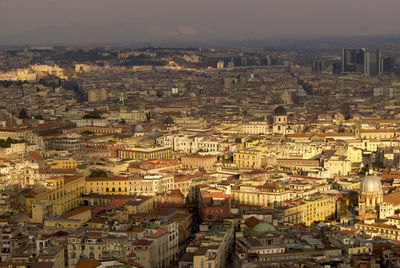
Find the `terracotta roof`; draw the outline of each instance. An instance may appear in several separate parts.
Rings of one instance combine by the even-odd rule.
[[[248,227],[253,228],[257,225],[261,223],[262,221],[257,218],[253,216],[249,218],[245,221],[245,223]]]
[[[68,233],[63,231],[59,231],[55,233],[52,235],[55,239],[56,238],[64,237],[70,234]]]
[[[52,262],[37,262],[31,267],[34,268],[52,268],[54,267],[54,263]]]
[[[88,177],[87,176],[86,181],[115,181],[119,181],[128,180],[128,178],[126,177]]]
[[[75,267],[76,268],[94,268],[100,266],[101,264],[98,260],[90,258],[81,258],[77,263]]]
[[[388,195],[384,195],[383,197],[383,201],[385,202],[389,202],[393,204],[395,206],[399,204],[400,204],[400,192],[394,192],[396,193],[392,193]]]
[[[30,157],[35,160],[37,161],[41,159],[42,159],[42,155],[36,152],[33,152],[29,154],[29,158]]]
[[[64,214],[63,216],[66,218],[72,217],[85,212],[86,212],[91,210],[87,207],[82,207],[75,209]]]
[[[183,198],[185,197],[179,189],[172,189],[169,195],[169,196],[173,196]]]
[[[99,232],[89,232],[88,235],[88,237],[93,238],[101,238],[103,235],[103,233]]]
[[[69,174],[77,172],[75,168],[63,169],[44,168],[40,168],[39,171],[40,174]]]
[[[169,232],[165,229],[163,228],[158,228],[156,234],[155,232],[152,236],[153,238],[157,238]]]
[[[363,129],[359,132],[364,133],[390,133],[394,132],[393,133],[397,131],[393,129]]]
[[[108,221],[106,219],[100,218],[93,218],[89,220],[88,223],[95,223],[104,224]]]
[[[72,182],[81,178],[83,177],[81,176],[65,176],[64,179],[64,184],[66,184]]]
[[[192,158],[205,159],[209,159],[216,158],[216,156],[210,155],[185,155],[187,156],[182,156],[182,158]]]
[[[232,195],[227,195],[221,192],[211,192],[202,196],[204,197],[202,198],[230,198],[231,196]]]
[[[129,231],[134,232],[143,232],[144,230],[144,229],[138,226],[131,226],[129,229]]]
[[[132,244],[135,246],[146,246],[151,245],[153,241],[142,239],[136,241]]]

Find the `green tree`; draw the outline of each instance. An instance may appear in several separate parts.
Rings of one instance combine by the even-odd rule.
[[[149,122],[151,118],[151,114],[150,110],[147,114],[146,112],[146,118],[148,122]]]
[[[29,118],[28,113],[27,115],[27,110],[24,108],[22,108],[19,113],[18,118],[20,119],[24,119]]]
[[[345,118],[347,120],[352,118],[352,115],[350,103],[343,103],[340,107],[341,112]]]
[[[90,177],[108,177],[107,173],[104,170],[98,169],[97,170],[93,170],[89,176]]]
[[[95,110],[92,111],[88,113],[83,116],[83,119],[101,119],[101,112],[95,109]]]

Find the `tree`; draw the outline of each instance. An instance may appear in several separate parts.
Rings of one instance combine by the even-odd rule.
[[[343,103],[340,107],[341,112],[345,118],[345,120],[351,119],[352,118],[351,109],[350,103]]]
[[[88,113],[83,116],[83,119],[101,119],[101,112],[95,109],[95,110],[92,111]]]
[[[90,177],[108,177],[107,173],[104,170],[98,169],[97,170],[93,170],[89,176]]]
[[[369,165],[364,166],[362,169],[361,169],[359,173],[360,175],[364,175],[368,173],[369,171]]]
[[[25,108],[22,108],[19,113],[18,118],[21,119],[29,118],[29,117]]]
[[[11,147],[11,144],[13,144],[21,142],[22,141],[15,140],[9,137],[6,140],[2,139],[0,139],[0,147],[3,148],[7,148]]]
[[[149,122],[151,118],[151,115],[150,110],[147,114],[146,112],[146,118],[148,122]]]
[[[119,122],[119,124],[125,125],[126,124],[126,120],[125,119],[121,119]]]

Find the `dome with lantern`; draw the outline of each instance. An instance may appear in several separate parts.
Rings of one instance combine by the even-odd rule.
[[[360,191],[363,192],[368,192],[372,193],[375,192],[379,193],[382,192],[382,186],[381,182],[379,178],[371,174],[370,174],[366,176],[365,176],[362,181],[360,185]]]

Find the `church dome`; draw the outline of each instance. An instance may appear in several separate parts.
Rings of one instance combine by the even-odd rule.
[[[134,133],[144,133],[144,129],[142,125],[136,125],[134,129]]]
[[[278,116],[287,115],[287,112],[285,108],[281,105],[277,106],[274,110],[274,112],[273,112],[275,116]]]
[[[172,117],[170,116],[169,116],[164,120],[164,124],[169,125],[173,125],[174,123],[174,121]]]
[[[365,176],[360,185],[360,191],[363,192],[382,192],[382,186],[379,178],[371,174],[366,176]]]
[[[276,230],[275,227],[268,223],[259,223],[261,224],[257,224],[253,229],[255,232],[260,233],[274,232]]]

